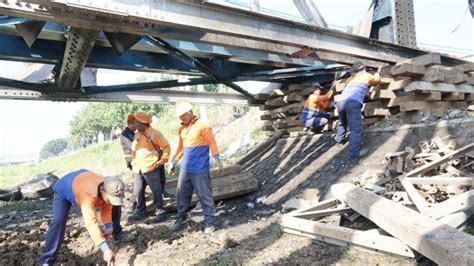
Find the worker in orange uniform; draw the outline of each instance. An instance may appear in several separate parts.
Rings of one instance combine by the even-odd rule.
[[[314,86],[314,92],[310,95],[308,97],[304,105],[304,108],[300,118],[305,130],[309,133],[318,133],[328,124],[330,117],[324,110],[328,108],[330,100],[333,94],[333,90],[331,89],[325,94],[321,96],[321,92],[323,88],[319,83]]]
[[[187,215],[191,201],[193,192],[195,190],[202,207],[204,215],[205,233],[211,233],[215,231],[215,227],[214,223],[215,217],[215,207],[211,189],[210,174],[209,168],[210,160],[209,155],[210,151],[214,160],[214,166],[221,170],[223,165],[219,155],[219,151],[211,129],[208,125],[197,118],[193,113],[193,105],[187,101],[178,101],[176,104],[176,116],[181,120],[182,124],[178,131],[179,139],[179,144],[173,159],[169,165],[168,172],[173,173],[176,167],[177,161],[181,160],[181,166],[178,180],[177,195],[177,219],[170,229],[177,231],[187,224],[188,219]]]
[[[160,181],[161,174],[159,168],[165,164],[168,160],[170,152],[170,147],[168,142],[162,134],[158,130],[154,129],[150,126],[150,118],[148,114],[144,112],[137,112],[134,116],[137,123],[137,129],[132,146],[132,170],[135,174],[134,179],[134,194],[136,198],[137,206],[135,213],[128,218],[131,220],[142,220],[146,218],[146,213],[145,190],[147,184],[153,193],[153,204],[157,223],[165,219],[165,212],[163,208],[163,198],[162,193],[164,188]]]
[[[40,258],[40,264],[54,264],[57,258],[57,256],[63,242],[68,215],[70,209],[73,204],[79,204],[83,216],[85,226],[94,242],[98,245],[103,252],[103,259],[109,264],[113,262],[115,258],[115,252],[107,245],[106,237],[119,232],[114,232],[118,227],[121,231],[120,222],[120,213],[114,212],[113,208],[119,208],[123,205],[124,189],[124,183],[117,177],[103,177],[86,169],[81,169],[70,173],[59,179],[53,187],[54,196],[53,201],[53,217],[48,230],[43,252]],[[96,212],[100,208],[100,219],[103,225],[99,227],[99,224]]]
[[[362,109],[365,95],[369,86],[380,84],[380,73],[378,72],[373,75],[366,71],[365,65],[361,62],[355,62],[351,69],[351,75],[346,82],[347,84],[336,103],[339,119],[337,126],[337,132],[334,139],[338,144],[342,144],[346,135],[348,126],[350,131],[349,142],[349,146],[348,150],[349,154],[349,164],[356,164],[359,162],[359,158],[362,126]]]

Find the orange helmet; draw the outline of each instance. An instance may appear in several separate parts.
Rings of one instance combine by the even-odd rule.
[[[132,122],[136,120],[133,114],[128,114],[127,117],[126,121],[128,122]]]
[[[150,122],[150,117],[147,113],[143,112],[137,112],[134,116],[135,119],[139,122],[145,124],[149,124]]]

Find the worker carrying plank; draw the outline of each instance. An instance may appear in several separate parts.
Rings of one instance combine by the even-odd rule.
[[[336,107],[338,112],[339,118],[335,140],[339,144],[343,144],[347,131],[348,126],[350,131],[349,142],[349,163],[354,164],[359,162],[360,145],[362,126],[362,109],[365,95],[369,86],[380,84],[380,73],[378,72],[373,75],[367,72],[364,64],[358,61],[354,63],[351,69],[351,77],[348,78],[346,87],[344,89],[340,97],[336,102]]]
[[[328,108],[330,99],[334,92],[332,88],[326,93],[321,96],[323,87],[319,83],[314,86],[314,92],[309,95],[304,105],[304,108],[302,113],[300,119],[303,125],[305,131],[309,133],[309,134],[318,133],[328,124],[330,118],[329,114],[325,112],[325,109]]]
[[[121,207],[123,205],[124,189],[124,184],[119,177],[103,177],[93,172],[83,169],[69,173],[57,181],[53,188],[54,195],[53,200],[53,216],[47,233],[43,252],[40,258],[40,265],[51,264],[55,263],[59,251],[63,242],[68,215],[70,209],[73,204],[79,205],[84,219],[84,224],[92,239],[100,248],[103,252],[103,259],[109,264],[113,262],[115,258],[115,252],[107,245],[106,237],[111,235],[119,237],[123,232],[120,225]],[[96,209],[100,209],[100,220],[103,226],[99,226]]]
[[[182,124],[178,131],[179,139],[179,144],[173,159],[169,165],[168,172],[173,173],[176,167],[177,161],[181,160],[181,166],[178,180],[177,195],[177,219],[170,229],[177,231],[187,224],[187,214],[192,197],[193,191],[195,189],[204,213],[205,233],[211,233],[215,231],[215,227],[214,223],[215,217],[215,207],[211,189],[210,173],[209,168],[209,151],[212,155],[214,160],[214,167],[218,168],[220,172],[223,167],[219,152],[211,127],[197,118],[193,113],[193,105],[187,101],[178,101],[176,104],[176,116],[181,120]]]
[[[153,205],[156,217],[156,222],[164,221],[166,214],[163,205],[163,197],[164,183],[162,179],[162,173],[160,169],[168,161],[170,152],[170,147],[168,142],[164,136],[157,130],[150,126],[150,116],[144,112],[138,112],[134,115],[136,122],[137,131],[132,144],[132,169],[134,173],[134,193],[137,205],[135,213],[128,218],[131,220],[142,220],[146,218],[146,208],[145,189],[148,184],[153,194]]]

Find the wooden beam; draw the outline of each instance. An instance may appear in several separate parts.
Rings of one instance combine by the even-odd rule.
[[[425,214],[429,217],[433,219],[438,219],[448,214],[449,214],[461,211],[468,210],[474,207],[474,189],[469,191],[465,192],[458,195],[454,196],[447,200],[437,204],[434,204],[431,208],[427,210]]]
[[[442,100],[445,101],[463,101],[465,99],[465,95],[464,93],[456,92],[452,92],[450,93],[446,93],[442,95]]]
[[[403,174],[397,177],[401,183],[407,193],[417,208],[419,212],[423,213],[427,212],[426,211],[430,206],[426,200],[422,197],[410,181],[407,179],[405,174]]]
[[[221,172],[217,175],[217,170],[214,169],[210,171],[210,177],[211,179],[223,177],[229,175],[241,173],[243,170],[240,164],[233,164],[235,165],[228,166],[223,168]],[[176,188],[177,187],[178,179],[172,179],[166,181],[165,186],[166,189]]]
[[[462,73],[453,73],[455,74],[447,75],[445,78],[445,82],[451,84],[461,84],[466,82],[467,75]]]
[[[387,106],[388,107],[393,107],[400,106],[400,104],[410,102],[417,102],[422,101],[420,102],[427,101],[440,101],[441,99],[441,93],[436,92],[432,94],[421,95],[417,95],[399,96],[390,100]]]
[[[474,63],[470,62],[453,67],[452,67],[448,69],[457,72],[461,72],[465,73],[474,72]]]
[[[292,216],[296,215],[300,213],[314,211],[319,210],[323,210],[334,207],[341,203],[338,199],[334,198],[330,198],[330,199],[325,200],[311,205],[305,208],[302,208],[289,213],[286,215],[292,215]]]
[[[441,63],[441,55],[437,53],[429,53],[431,54],[427,54],[413,58],[405,60],[399,63],[397,63],[397,65],[406,64],[412,64],[416,65],[427,66],[440,65]]]
[[[443,69],[433,67],[429,67],[427,70],[427,71],[420,79],[421,81],[434,82],[444,82],[445,80],[446,71]]]
[[[426,67],[418,65],[408,64],[404,63],[404,64],[393,66],[391,70],[391,75],[405,76],[408,77],[415,77],[424,75],[426,72]]]
[[[308,235],[320,236],[322,241],[326,238],[334,239],[376,250],[413,258],[414,254],[410,248],[397,239],[392,237],[353,229],[330,224],[321,223],[285,215],[282,217],[281,226],[286,229],[286,228],[301,232]]]
[[[403,102],[399,103],[400,109],[400,111],[404,112],[408,111],[425,110],[434,110],[439,109],[443,110],[454,109],[466,109],[468,103],[464,102],[445,102],[441,101],[435,102],[417,101],[413,101],[411,102]]]
[[[403,90],[406,86],[412,82],[411,78],[403,78],[405,79],[398,80],[391,83],[389,85],[387,89],[390,90],[396,91],[399,90]]]
[[[408,92],[413,91],[430,91],[451,92],[455,92],[474,93],[474,86],[466,85],[456,85],[444,83],[433,83],[421,81],[414,81],[407,85],[404,90]]]
[[[411,183],[416,184],[426,184],[441,185],[445,185],[466,186],[474,186],[474,178],[472,177],[410,177],[408,178],[407,178]]]
[[[339,208],[320,210],[303,212],[298,214],[291,215],[294,217],[308,219],[322,217],[328,216],[334,214],[338,214],[348,212],[352,210],[351,208],[345,207],[340,208],[338,207]]]
[[[339,199],[345,202],[356,211],[373,222],[385,231],[438,264],[443,265],[474,265],[474,237],[462,232],[458,231],[451,227],[440,222],[426,217],[415,211],[405,207],[385,198],[348,183],[332,185],[331,189],[331,193]]]
[[[467,210],[446,215],[439,219],[437,220],[439,221],[450,226],[454,228],[459,229],[465,225],[467,220],[469,219],[472,214],[472,208],[469,210]]]

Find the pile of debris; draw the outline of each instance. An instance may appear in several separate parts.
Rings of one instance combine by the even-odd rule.
[[[442,117],[450,110],[474,110],[474,63],[466,63],[462,65],[449,67],[444,65],[439,54],[427,54],[397,64],[393,66],[386,66],[381,69],[382,76],[380,85],[370,87],[366,96],[363,111],[363,125],[372,125],[382,120],[386,117],[397,114],[401,112],[405,114],[405,122],[409,123],[418,122],[419,117],[431,116]],[[298,132],[303,129],[299,119],[307,96],[313,92],[313,87],[298,84],[293,84],[274,91],[270,94],[257,94],[257,99],[266,100],[264,105],[259,108],[263,111],[261,118],[264,122],[263,129],[269,137],[279,131]],[[325,130],[333,130],[338,116],[333,102],[327,111],[332,118]],[[333,99],[337,101],[346,84],[347,79],[336,80],[336,94]]]
[[[376,250],[413,258],[419,253],[439,264],[451,264],[474,265],[474,237],[461,231],[474,210],[474,155],[468,153],[474,151],[474,142],[459,149],[454,141],[443,142],[439,137],[428,141],[424,141],[416,148],[408,147],[404,150],[387,154],[385,171],[368,171],[354,179],[354,184],[345,183],[333,185],[330,192],[335,197],[289,213],[283,216],[281,224],[285,232],[303,236],[337,245],[353,244]]]

